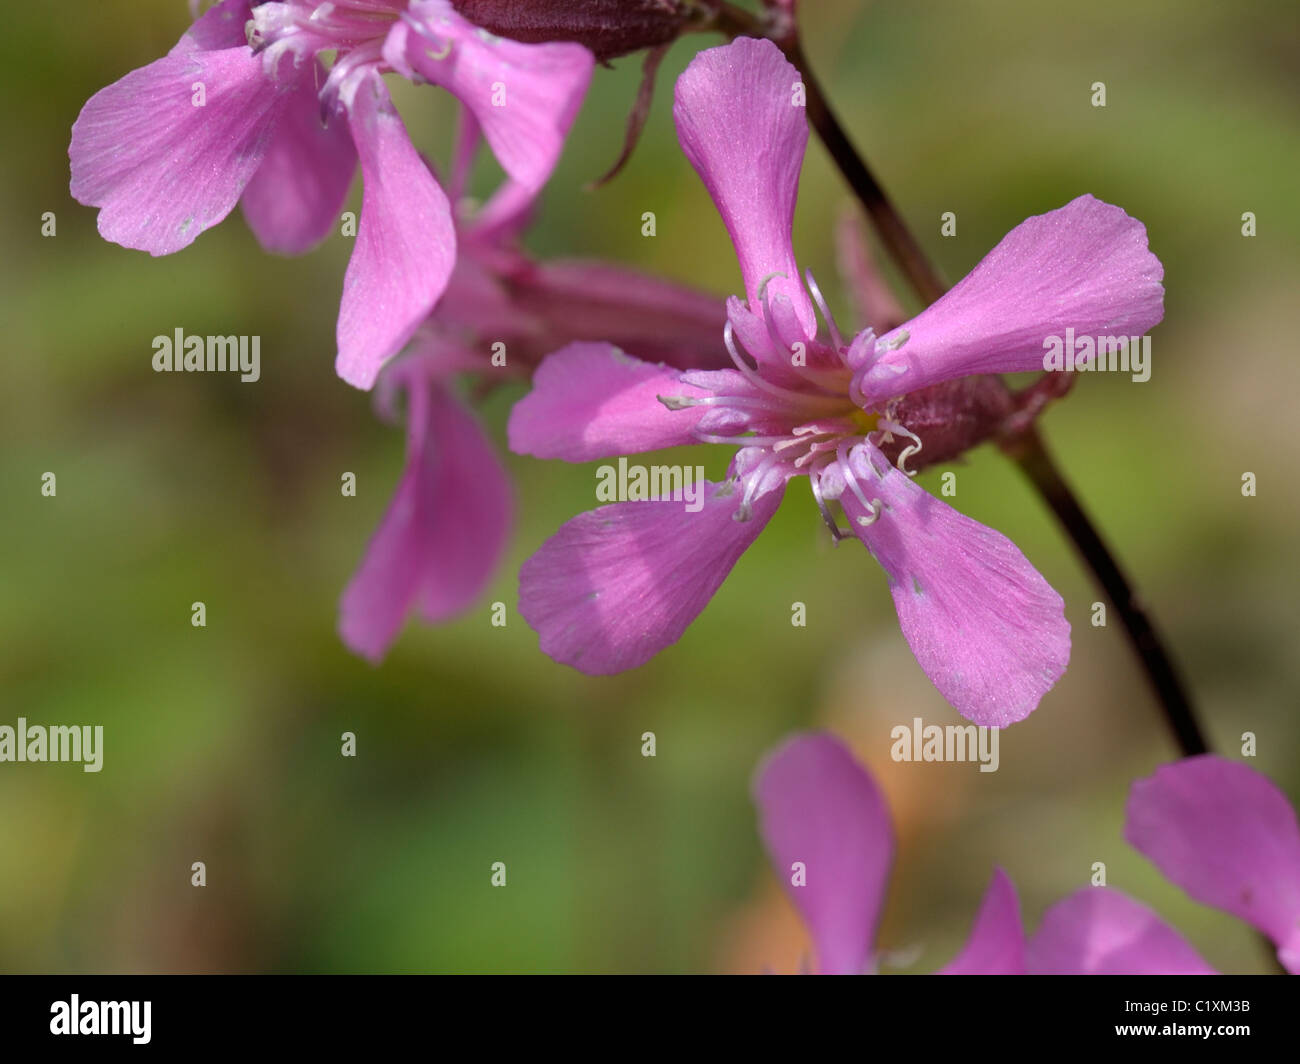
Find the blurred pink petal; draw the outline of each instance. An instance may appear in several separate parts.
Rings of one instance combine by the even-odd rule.
[[[417,608],[424,620],[436,624],[471,606],[490,580],[504,549],[510,522],[510,487],[498,456],[475,419],[438,381],[429,380],[415,359],[399,382],[408,392],[407,466],[401,481],[355,575],[342,596],[338,632],[350,649],[376,663],[383,659],[409,611]]]
[[[536,211],[538,189],[513,180],[505,180],[475,214],[471,224],[465,227],[464,236],[466,241],[479,242],[488,246],[519,238],[532,219]]]
[[[1025,941],[1018,898],[1014,885],[1003,870],[997,869],[976,917],[970,938],[960,954],[937,974],[958,975],[1018,975],[1026,973],[1025,956]]]
[[[1162,873],[1196,900],[1232,914],[1258,928],[1278,946],[1280,960],[1291,974],[1300,974],[1300,829],[1292,804],[1274,784],[1251,767],[1214,755],[1202,755],[1160,767],[1152,776],[1133,784],[1127,808],[1125,838],[1156,864]]]
[[[519,301],[548,324],[551,330],[577,339],[606,340],[649,362],[661,362],[681,368],[718,368],[731,365],[722,341],[726,319],[724,300],[701,291],[614,263],[573,260],[551,260],[511,279]]]
[[[766,757],[757,771],[752,791],[759,811],[760,831],[778,880],[801,915],[814,940],[819,971],[823,974],[861,974],[866,971],[886,891],[894,850],[894,837],[887,804],[873,778],[834,737],[822,734],[796,735]],[[793,884],[797,862],[805,885]]]
[[[1151,974],[1217,974],[1182,937],[1146,907],[1113,888],[1099,886],[1082,888],[1051,907],[1044,915],[1038,931],[1029,941],[1027,952],[1028,969],[1033,974],[1100,975]]]

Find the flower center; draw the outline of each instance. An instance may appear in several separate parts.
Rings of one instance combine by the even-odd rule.
[[[406,0],[284,0],[276,3],[264,3],[255,9],[248,30],[250,45],[256,50],[287,42],[297,53],[308,54],[334,50],[341,52],[382,40],[406,7]]]
[[[355,75],[364,69],[381,65],[383,45],[391,28],[401,18],[408,0],[285,0],[258,6],[246,28],[250,48],[262,54],[266,73],[275,78],[285,53],[291,54],[295,67],[324,53],[333,53],[333,64],[320,92],[324,114],[332,110],[341,95],[346,100],[345,85],[356,83]]]
[[[856,435],[866,436],[877,430],[881,415],[877,412],[868,411],[856,406],[849,418],[854,424],[857,430]]]
[[[846,346],[810,274],[808,286],[827,323],[831,339],[829,348],[813,338],[801,345],[804,358],[790,363],[789,373],[775,374],[763,359],[747,360],[737,347],[736,327],[729,316],[724,332],[724,343],[741,378],[734,394],[659,397],[670,410],[705,407],[693,433],[702,442],[739,446],[732,473],[744,490],[734,518],[743,522],[751,517],[753,499],[770,488],[776,480],[806,474],[826,525],[837,540],[851,533],[843,533],[827,504],[849,490],[866,512],[856,518],[858,525],[872,525],[882,514],[881,500],[870,497],[854,473],[851,460],[853,450],[867,443],[877,447],[897,436],[912,441],[898,453],[897,468],[911,476],[905,461],[921,449],[921,439],[894,419],[895,400],[880,409],[866,407],[856,380],[882,352],[906,342],[906,335],[882,344],[868,328]],[[765,300],[761,320],[767,325],[774,351],[786,348],[774,331],[771,311]],[[683,382],[709,391],[707,374],[695,380],[689,372],[682,377]],[[823,494],[822,477],[830,473],[831,495]],[[814,347],[820,356],[809,364]]]

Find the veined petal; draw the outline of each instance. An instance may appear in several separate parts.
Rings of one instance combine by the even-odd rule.
[[[241,204],[251,229],[266,250],[283,254],[298,254],[317,244],[328,235],[336,224],[358,161],[350,130],[339,114],[326,126],[322,125],[316,85],[325,78],[323,68],[314,59],[295,72],[294,87],[286,94],[285,113],[269,142],[264,159],[244,191]]]
[[[961,953],[938,974],[959,975],[1017,975],[1026,973],[1025,956],[1025,941],[1018,898],[1014,885],[1003,870],[997,869],[976,917],[971,935]]]
[[[336,368],[341,379],[359,388],[371,388],[385,360],[397,353],[432,309],[445,288],[456,259],[456,237],[449,202],[415,149],[379,75],[371,72],[357,88],[348,113],[349,126],[360,157],[364,183],[363,204],[356,242],[345,276],[337,329],[338,349]]]
[[[384,59],[400,73],[438,84],[453,93],[473,112],[487,141],[504,170],[514,180],[535,190],[545,183],[558,160],[564,140],[582,102],[595,63],[592,54],[579,44],[568,42],[533,44],[495,37],[461,17],[447,0],[414,0],[407,19],[395,23],[384,44]]]
[[[515,453],[579,462],[694,443],[693,429],[708,408],[700,406],[671,411],[659,400],[660,396],[704,396],[702,390],[683,384],[680,371],[634,359],[610,344],[577,342],[546,357],[534,373],[532,391],[514,405],[508,424],[509,445]]]
[[[867,968],[887,887],[895,846],[887,802],[873,779],[836,738],[822,734],[796,735],[766,757],[756,774],[752,791],[759,813],[760,832],[778,880],[805,922],[814,942],[821,974],[863,974]]]
[[[1044,915],[1037,933],[1028,941],[1027,958],[1029,974],[1102,975],[1144,974],[1216,974],[1191,945],[1147,907],[1109,887],[1084,887],[1052,906]]]
[[[850,463],[861,491],[879,515],[869,526],[859,521],[871,515],[853,491],[842,484],[838,463],[830,466],[821,484],[824,495],[839,498],[854,531],[887,573],[902,631],[923,670],[943,696],[963,715],[978,725],[1002,727],[1026,717],[1065,671],[1070,651],[1070,626],[1064,616],[1063,601],[1008,538],[958,512],[923,490],[868,443],[853,450]]]
[[[1046,339],[1065,337],[1067,328],[1080,338],[1141,336],[1163,317],[1163,266],[1149,250],[1145,226],[1122,210],[1085,194],[1063,207],[1028,219],[1016,227],[960,282],[920,315],[880,339],[885,346],[907,334],[905,343],[880,357],[861,377],[861,387],[868,400],[879,400],[912,392],[935,382],[974,374],[1043,370]]]
[[[1133,784],[1127,808],[1125,838],[1156,864],[1164,876],[1184,889],[1192,898],[1232,914],[1257,927],[1278,945],[1281,962],[1293,974],[1300,974],[1300,827],[1290,801],[1270,780],[1248,766],[1209,753],[1160,767],[1153,776]]]
[[[581,514],[565,523],[521,568],[519,611],[539,635],[543,652],[590,675],[612,674],[639,666],[680,638],[775,512],[784,491],[784,482],[756,497],[750,521],[734,520],[740,500],[733,484],[700,483],[702,509],[691,513],[691,501],[622,502]]]
[[[707,187],[736,248],[751,311],[760,312],[763,290],[789,298],[807,337],[815,336],[816,320],[812,304],[803,287],[792,247],[793,216],[807,133],[799,73],[772,41],[740,38],[727,45],[699,52],[678,80],[675,93],[674,115],[681,147]]]
[[[85,205],[99,207],[98,228],[105,239],[158,256],[178,251],[229,214],[262,161],[287,98],[284,87],[267,78],[260,60],[245,46],[219,50],[181,49],[129,74],[92,96],[73,125],[70,147],[71,195]]]
[[[438,623],[472,605],[494,574],[507,538],[511,510],[509,482],[500,461],[474,416],[439,383],[426,379],[422,366],[403,366],[409,396],[407,465],[403,477],[358,569],[344,593],[340,605],[339,630],[342,640],[355,652],[378,664],[396,637],[409,610],[416,608],[428,623]]]

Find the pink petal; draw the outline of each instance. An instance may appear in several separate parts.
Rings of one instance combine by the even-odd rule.
[[[761,365],[762,377],[773,384],[799,391],[807,389],[807,379],[793,367],[792,357],[796,335],[805,335],[793,303],[783,294],[773,295],[769,292],[764,306],[756,313],[751,312],[740,300],[733,296],[726,301],[727,319],[733,330],[732,341]],[[838,371],[843,368],[833,351],[809,336],[804,340],[806,363],[811,368]]]
[[[269,143],[264,160],[245,189],[241,203],[247,221],[265,250],[285,254],[299,254],[323,240],[337,223],[356,167],[356,152],[348,126],[337,114],[327,127],[322,125],[315,85],[324,79],[324,69],[314,60],[296,72],[296,83],[286,97],[285,114]]]
[[[576,342],[547,357],[534,372],[532,391],[513,406],[508,425],[509,446],[515,453],[579,462],[694,443],[693,429],[708,408],[700,406],[673,411],[660,402],[659,396],[703,396],[703,391],[683,384],[680,371],[634,359],[609,344]]]
[[[844,490],[837,479],[838,465],[828,467],[836,475],[822,481],[823,492],[837,493],[855,532],[887,573],[902,631],[923,671],[955,709],[978,725],[1002,727],[1026,717],[1064,672],[1070,655],[1070,626],[1064,615],[1063,601],[1007,537],[967,517],[927,493],[893,465],[870,443],[852,451],[852,468],[866,498],[884,504],[880,518],[867,527],[857,521],[868,513],[851,490]]]
[[[1203,755],[1163,766],[1151,777],[1134,783],[1128,802],[1125,835],[1129,842],[1154,862],[1164,875],[1197,900],[1232,914],[1257,927],[1277,944],[1281,961],[1290,972],[1300,975],[1300,827],[1289,800],[1272,782],[1252,768],[1214,755]]]
[[[448,178],[445,189],[451,201],[458,204],[467,196],[469,183],[482,138],[481,128],[470,109],[461,106],[458,112],[458,123]],[[512,183],[508,179],[503,185]]]
[[[760,814],[760,832],[777,877],[811,933],[821,974],[861,974],[866,970],[887,887],[894,851],[894,835],[886,800],[868,771],[859,764],[838,740],[826,734],[796,735],[766,757],[756,773],[752,792]],[[802,866],[803,886],[794,885],[796,861]]]
[[[263,74],[262,61],[245,46],[213,51],[179,50],[132,72],[88,100],[73,127],[70,148],[72,196],[84,205],[100,207],[97,226],[105,239],[158,256],[178,251],[228,215],[260,165],[286,100],[285,90]],[[205,86],[206,105],[194,106],[195,83]]]
[[[970,938],[960,954],[938,974],[959,975],[1025,975],[1025,941],[1018,899],[1014,885],[1004,871],[997,869],[977,915]]]
[[[881,339],[887,341],[909,334],[903,346],[885,355],[863,376],[860,386],[870,401],[901,395],[944,380],[975,374],[1043,370],[1045,337],[1063,337],[1068,327],[1078,336],[1141,336],[1163,317],[1163,266],[1148,248],[1146,228],[1122,210],[1085,194],[1063,207],[1028,219],[1016,227],[953,289],[911,321]]]
[[[438,623],[471,606],[489,582],[499,562],[507,538],[511,510],[509,482],[492,445],[473,416],[439,384],[424,379],[422,366],[404,363],[393,370],[403,372],[409,396],[407,466],[393,498],[340,602],[339,633],[348,648],[376,663],[383,659],[410,609],[417,608],[426,622]]]
[[[400,73],[438,84],[452,92],[473,112],[492,151],[510,178],[535,190],[545,183],[557,162],[567,134],[581,104],[595,63],[592,54],[580,45],[568,42],[529,44],[492,36],[460,16],[446,0],[417,0],[409,7],[409,20],[395,23],[384,45],[384,59]]]
[[[1107,887],[1084,887],[1048,909],[1036,934],[1030,939],[1026,953],[1030,974],[1101,975],[1145,974],[1217,974],[1191,946],[1149,909],[1119,891]]]
[[[222,0],[206,11],[189,27],[169,54],[226,49],[247,45],[246,23],[253,17],[250,0]]]
[[[540,636],[541,649],[554,659],[590,675],[606,675],[637,667],[680,638],[775,512],[784,490],[771,489],[755,498],[751,520],[741,522],[733,519],[740,501],[733,484],[716,485],[703,482],[703,508],[689,513],[683,501],[621,502],[579,515],[564,524],[521,568],[519,610]]]
[[[533,218],[539,189],[508,179],[503,181],[482,206],[463,224],[462,233],[465,241],[492,250],[519,240]]]
[[[451,210],[447,199],[413,145],[380,77],[372,72],[357,89],[347,117],[360,156],[364,183],[362,212],[354,248],[344,280],[337,330],[338,348],[336,371],[346,382],[363,389],[371,388],[384,361],[399,351],[432,309],[446,286],[456,258],[456,240]]]
[[[699,52],[676,82],[674,115],[681,146],[707,187],[735,246],[751,311],[761,308],[760,290],[790,298],[805,336],[815,335],[816,321],[812,305],[804,290],[792,248],[792,227],[799,175],[808,136],[803,106],[795,105],[795,88],[801,77],[772,41],[740,38],[727,45]]]
[[[479,341],[477,370],[484,370],[491,347],[488,340],[514,341],[522,337],[530,338],[541,329],[540,324],[513,300],[494,263],[477,258],[458,233],[458,252],[455,266],[431,320],[441,328],[466,330]],[[507,364],[513,364],[518,356],[517,344],[510,342],[507,349]]]

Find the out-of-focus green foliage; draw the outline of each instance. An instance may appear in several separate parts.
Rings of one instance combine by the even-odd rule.
[[[917,969],[942,965],[962,941],[994,864],[1018,882],[1028,923],[1105,861],[1108,881],[1154,906],[1222,970],[1261,971],[1267,959],[1248,928],[1184,899],[1120,838],[1127,784],[1174,753],[1118,629],[1089,625],[1095,591],[1041,504],[1002,456],[986,447],[958,469],[958,507],[1010,535],[1065,597],[1075,639],[1070,671],[1036,713],[1003,735],[1000,770],[888,763],[888,728],[915,715],[940,724],[957,720],[918,671],[897,629],[882,573],[851,543],[831,551],[811,500],[799,488],[682,642],[633,675],[592,680],[547,660],[514,609],[517,565],[569,516],[595,504],[593,468],[512,458],[520,516],[508,562],[481,607],[441,630],[411,626],[379,670],[347,654],[333,633],[336,602],[401,472],[403,439],[332,373],[335,311],[350,241],[340,236],[298,260],[263,255],[238,215],[162,261],[106,243],[67,191],[67,131],[86,97],[168,49],[187,23],[181,0],[105,0],[89,5],[8,4],[1,41],[0,301],[7,344],[0,440],[0,720],[104,725],[105,768],[0,764],[0,971],[696,971],[752,967],[755,954],[787,968],[797,947],[766,928],[784,919],[756,839],[747,783],[758,756],[792,728],[835,727],[881,770],[902,839],[881,945],[925,945]],[[1166,270],[1166,321],[1155,330],[1152,380],[1090,376],[1043,423],[1050,444],[1141,586],[1183,664],[1218,747],[1236,757],[1244,730],[1258,735],[1256,765],[1300,798],[1295,538],[1300,440],[1292,407],[1299,389],[1297,47],[1292,3],[1103,2],[1072,7],[1015,2],[909,4],[830,1],[807,6],[807,48],[846,124],[949,279],[959,278],[1014,224],[1088,191],[1143,219]],[[684,39],[666,61],[645,137],[624,174],[595,194],[581,189],[615,157],[640,74],[635,57],[600,70],[529,242],[539,255],[608,255],[727,294],[740,286],[729,241],[671,130],[671,84],[695,49],[718,41]],[[151,372],[151,337],[174,330],[262,335],[260,383]],[[795,232],[801,260],[835,294],[832,227],[849,199],[816,141],[810,144]],[[413,136],[444,157],[452,109],[425,89],[398,95]],[[492,396],[483,415],[499,440],[514,392]],[[509,604],[507,628],[489,625],[490,601]],[[358,757],[340,758],[341,732],[357,733]],[[190,627],[192,601],[207,603],[207,629]],[[206,861],[208,887],[190,887],[190,864]],[[489,886],[492,862],[507,862],[508,887]],[[58,497],[40,496],[42,472],[57,472]],[[808,628],[790,626],[793,601],[807,603]],[[358,474],[358,497],[340,496],[342,472]],[[658,757],[640,757],[642,732],[658,735]],[[1258,237],[1240,236],[1242,212],[1256,212]],[[957,213],[957,236],[938,235],[943,211]],[[1258,497],[1241,497],[1242,472],[1258,475]],[[657,213],[657,237],[639,235],[644,210]],[[1107,107],[1089,105],[1094,81],[1107,83]],[[57,237],[40,236],[43,211],[56,212]],[[723,454],[691,456],[719,470]]]

